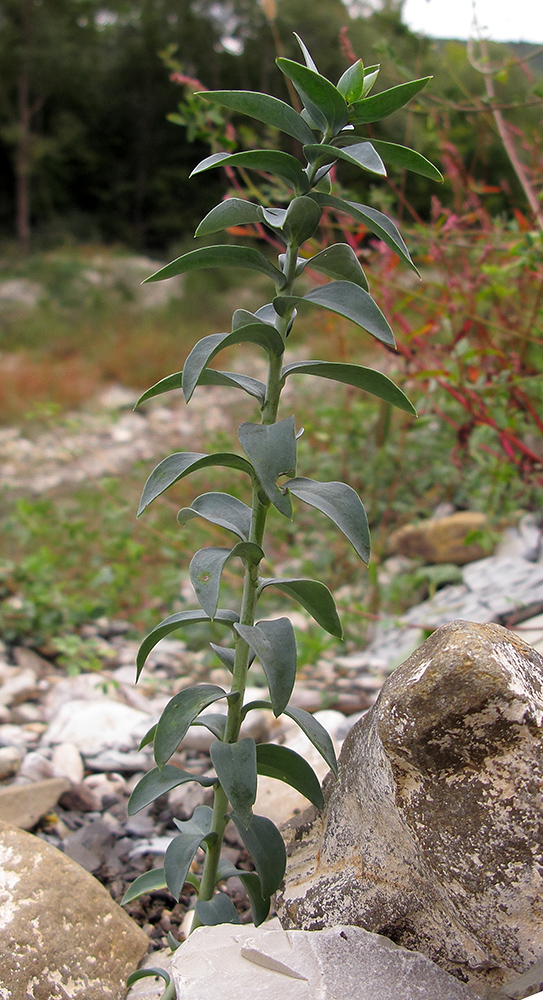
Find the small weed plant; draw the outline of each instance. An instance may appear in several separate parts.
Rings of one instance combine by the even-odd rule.
[[[282,247],[276,263],[251,245],[206,245],[187,253],[146,279],[151,282],[212,266],[254,269],[270,279],[273,299],[252,313],[241,307],[233,313],[231,330],[206,336],[194,346],[181,371],[165,378],[144,393],[140,402],[181,387],[187,404],[200,386],[226,386],[246,394],[259,411],[259,420],[243,422],[238,429],[239,451],[214,453],[180,452],[163,459],[144,485],[139,513],[182,478],[210,467],[223,467],[246,482],[247,503],[226,492],[204,492],[176,515],[183,527],[196,517],[221,527],[234,544],[199,549],[190,562],[190,577],[200,608],[171,614],[148,634],[138,651],[138,678],[152,649],[162,638],[194,624],[213,623],[224,629],[226,642],[211,645],[221,664],[232,674],[229,691],[209,682],[184,688],[169,701],[156,725],[146,735],[141,745],[153,743],[156,766],[140,780],[128,802],[131,815],[175,787],[192,780],[213,788],[213,806],[198,806],[189,821],[175,821],[178,831],[165,853],[164,866],[138,877],[124,897],[125,904],[144,893],[166,887],[177,900],[187,882],[196,889],[197,899],[193,926],[240,922],[238,912],[222,886],[236,876],[246,888],[256,926],[268,917],[272,897],[283,878],[286,861],[282,835],[270,819],[254,814],[258,775],[272,776],[294,787],[319,809],[324,804],[319,780],[305,759],[285,746],[256,742],[242,735],[242,723],[253,710],[265,709],[288,716],[301,728],[335,774],[337,766],[331,737],[312,715],[289,704],[296,676],[297,656],[295,632],[289,617],[261,617],[260,607],[271,587],[302,606],[328,634],[341,638],[342,629],[333,596],[324,583],[313,579],[275,576],[266,563],[267,521],[273,512],[291,521],[294,500],[327,515],[367,564],[370,552],[368,522],[362,501],[350,484],[320,481],[297,475],[297,442],[301,432],[293,415],[280,415],[281,394],[287,380],[306,375],[349,385],[413,415],[415,409],[400,388],[377,370],[341,361],[298,360],[284,363],[298,309],[324,309],[348,319],[390,349],[396,347],[392,329],[369,293],[367,278],[353,249],[346,243],[335,243],[308,257],[303,250],[319,228],[323,214],[336,213],[362,223],[409,267],[415,268],[406,245],[395,224],[379,210],[332,195],[330,173],[340,160],[376,175],[386,176],[385,162],[441,180],[438,170],[416,151],[392,143],[366,140],[358,130],[404,107],[427,84],[428,78],[415,80],[374,95],[370,94],[380,67],[364,68],[361,59],[349,67],[335,86],[320,74],[301,39],[304,63],[278,57],[277,64],[300,98],[302,111],[264,94],[240,91],[205,92],[210,104],[248,115],[300,143],[304,161],[281,149],[216,152],[202,161],[192,173],[199,174],[219,166],[263,173],[285,197],[272,207],[232,196],[211,210],[195,233],[206,238],[231,227],[259,224],[267,228]],[[215,736],[210,751],[215,776],[198,776],[169,763],[190,726],[204,726]],[[265,354],[267,380],[211,367],[212,362],[225,348],[254,344]],[[227,822],[232,821],[254,863],[254,872],[237,869],[220,855]],[[241,568],[239,607],[234,610],[220,606],[221,575],[227,563]],[[258,659],[269,691],[268,700],[245,701],[250,665]],[[307,290],[307,270],[332,279]],[[200,848],[204,854],[202,875],[195,874],[193,861]],[[220,702],[226,703],[226,715],[207,711]],[[164,998],[173,996],[173,984],[167,983]]]

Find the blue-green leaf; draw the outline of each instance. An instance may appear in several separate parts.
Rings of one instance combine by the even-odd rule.
[[[221,576],[224,566],[229,559],[239,557],[256,565],[265,557],[261,548],[254,543],[246,542],[240,542],[233,549],[213,547],[206,547],[196,552],[191,561],[189,568],[191,580],[200,604],[212,620],[217,610]]]
[[[373,87],[376,81],[380,71],[380,63],[366,68],[365,67],[364,76],[364,83],[361,97],[365,99]]]
[[[127,807],[128,815],[133,815],[162,795],[174,788],[190,781],[194,781],[205,787],[209,787],[216,783],[216,779],[190,773],[172,765],[167,765],[162,769],[155,768],[143,775],[130,796]]]
[[[301,194],[307,192],[309,185],[308,179],[299,161],[293,155],[277,150],[254,150],[231,154],[225,153],[213,154],[202,161],[193,170],[190,177],[219,165],[224,166],[237,166],[269,173],[280,178],[293,188],[295,192]]]
[[[342,75],[337,84],[337,88],[349,105],[363,96],[364,78],[364,68],[362,60],[360,58],[350,66]]]
[[[202,247],[183,255],[145,279],[145,283],[162,280],[194,270],[216,267],[239,267],[258,271],[267,275],[280,287],[284,284],[284,276],[263,254],[253,248],[233,245],[215,245],[207,247]]]
[[[256,749],[253,738],[246,738],[232,744],[218,741],[212,745],[210,751],[211,759],[220,783],[226,794],[239,821],[246,829],[250,826],[253,814],[252,807],[256,799],[257,785]]]
[[[209,617],[198,610],[191,610],[176,613],[165,619],[146,636],[139,649],[137,657],[137,679],[140,674],[148,655],[158,642],[172,632],[191,624],[198,624],[209,621]],[[214,620],[231,627],[238,620],[238,616],[234,611],[221,610],[216,613]]]
[[[380,157],[370,141],[359,141],[347,150],[337,146],[317,144],[307,145],[302,148],[309,162],[316,163],[320,166],[333,163],[339,159],[350,163],[380,176],[386,176],[386,169]]]
[[[196,237],[209,235],[233,226],[258,223],[260,219],[259,206],[244,199],[236,198],[227,198],[208,213],[200,223],[195,232]]]
[[[287,481],[286,486],[294,496],[327,515],[347,537],[362,560],[367,564],[370,556],[370,534],[365,509],[357,493],[347,484],[340,482],[332,482],[320,483],[308,478],[300,477]]]
[[[387,376],[375,370],[361,366],[338,362],[308,361],[302,361],[285,366],[282,372],[283,379],[292,374],[306,374],[328,378],[359,388],[391,404],[408,413],[416,416],[416,410],[400,388],[394,384]]]
[[[262,897],[269,898],[277,890],[283,878],[286,867],[286,852],[282,837],[278,829],[270,820],[265,817],[254,815],[250,825],[247,830],[234,813],[232,819],[248,852],[252,856],[261,884]]]
[[[304,296],[282,296],[274,299],[274,307],[277,311],[286,310],[303,303],[310,303],[330,310],[349,319],[383,343],[395,347],[395,341],[393,333],[384,315],[369,294],[361,287],[350,281],[335,281],[325,285],[314,288]]]
[[[200,95],[206,100],[246,115],[280,130],[303,143],[313,141],[313,136],[309,128],[300,116],[292,107],[280,100],[265,94],[246,91],[206,91]]]
[[[193,721],[199,716],[203,709],[217,701],[232,696],[216,685],[208,684],[202,684],[183,689],[177,693],[168,703],[164,709],[156,727],[154,742],[154,755],[158,768],[162,770],[185,736]]]
[[[121,901],[121,905],[127,904],[140,896],[163,888],[167,885],[165,873],[163,867],[145,872],[136,878],[126,891]]]
[[[313,236],[320,222],[321,214],[321,209],[313,199],[306,196],[302,196],[292,200],[286,212],[282,228],[285,235],[289,240],[294,242],[299,246]]]
[[[302,756],[285,746],[265,743],[258,745],[256,749],[258,774],[278,779],[288,784],[297,790],[319,809],[324,808],[324,801],[320,783],[313,769]]]
[[[168,986],[170,982],[170,976],[168,972],[159,967],[146,967],[148,968],[136,970],[129,975],[126,981],[126,986],[131,987],[136,982],[143,978],[151,977],[164,979]]]
[[[370,291],[365,274],[355,253],[347,243],[338,243],[326,248],[307,260],[304,260],[302,270],[306,267],[322,272],[335,279],[351,281],[361,287],[366,291]]]
[[[293,626],[288,618],[281,618],[273,620],[259,622],[253,626],[237,624],[235,629],[258,657],[267,679],[274,715],[279,716],[288,704],[295,682],[297,661],[296,642]]]
[[[206,806],[198,806],[195,810],[191,819],[185,822],[174,820],[175,824],[180,832],[170,843],[165,853],[164,860],[164,867],[168,888],[174,898],[179,899],[193,858],[198,848],[204,843],[216,840],[217,834],[210,832],[212,817],[212,810]]]
[[[307,67],[317,73],[318,73],[317,67],[307,47],[299,35],[295,32],[293,32],[302,52]]]
[[[260,581],[260,591],[269,586],[274,586],[294,599],[304,607],[315,620],[328,632],[338,638],[342,638],[342,628],[332,595],[326,586],[318,581],[307,579],[293,579],[292,578],[265,578]]]
[[[354,125],[370,123],[378,121],[403,107],[424,88],[431,78],[430,76],[402,84],[380,93],[351,104],[349,120]]]
[[[227,716],[219,713],[208,713],[206,712],[193,721],[192,725],[206,728],[219,740],[223,740],[225,733],[227,720]]]
[[[249,376],[210,369],[203,369],[196,385],[215,385],[239,388],[255,398],[262,404],[265,400],[266,388],[264,383]],[[151,398],[182,387],[182,372],[177,372],[162,379],[143,393],[135,405],[134,409]]]
[[[226,923],[235,924],[241,924],[240,916],[230,897],[223,892],[216,892],[210,900],[198,900],[196,904],[196,915],[201,924],[205,926],[213,926]]]
[[[331,195],[312,192],[311,196],[323,207],[330,207],[337,212],[341,212],[362,223],[372,232],[376,235],[418,274],[419,273],[411,258],[407,247],[402,237],[394,223],[387,216],[375,209],[365,205],[344,200]]]
[[[284,714],[291,718],[295,721],[318,751],[329,766],[333,774],[337,777],[338,772],[336,756],[331,738],[325,728],[310,714],[304,710],[292,707],[285,709]]]
[[[244,343],[252,343],[264,348],[268,355],[278,357],[284,352],[284,343],[278,331],[270,324],[260,320],[237,328],[231,333],[211,334],[199,340],[187,357],[182,374],[182,387],[186,402],[188,403],[208,363],[221,351],[227,347]]]
[[[411,171],[439,182],[443,182],[443,177],[439,170],[425,157],[418,152],[407,147],[384,141],[372,139],[372,143],[376,150],[383,158],[385,162]],[[345,139],[341,138],[351,147],[351,139]]]
[[[138,511],[138,517],[151,502],[163,493],[171,486],[193,472],[210,467],[223,467],[232,468],[246,473],[250,478],[254,478],[254,471],[251,465],[241,456],[228,453],[220,453],[209,455],[198,453],[186,453],[182,452],[173,454],[160,462],[147,479],[142,494]]]
[[[269,913],[270,907],[270,898],[264,898],[262,894],[260,879],[257,873],[253,871],[249,872],[242,869],[237,869],[229,862],[222,858],[219,863],[218,876],[217,881],[219,882],[234,877],[239,878],[243,885],[249,897],[254,925],[258,926],[265,921]]]
[[[191,519],[198,516],[210,522],[225,528],[238,536],[242,541],[246,541],[250,534],[252,514],[250,508],[241,501],[229,494],[217,492],[211,492],[197,497],[189,508],[182,508],[177,515],[178,522],[184,526]]]
[[[296,467],[296,434],[293,416],[269,425],[242,423],[239,428],[238,435],[241,446],[248,456],[269,499],[281,513],[290,518],[292,514],[291,498],[276,486],[276,481],[279,476],[287,474]]]
[[[306,67],[294,61],[280,57],[276,62],[281,71],[291,80],[315,125],[325,134],[335,135],[347,124],[349,113],[345,100],[333,84],[314,70]]]

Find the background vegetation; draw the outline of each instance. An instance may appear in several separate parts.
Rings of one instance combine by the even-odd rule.
[[[267,144],[272,137],[251,131],[241,119],[210,115],[192,94],[197,87],[263,89],[273,93],[282,81],[273,69],[277,46],[297,59],[291,32],[300,31],[323,72],[336,80],[349,63],[348,49],[369,64],[384,56],[393,69],[381,88],[433,72],[434,80],[410,109],[384,121],[375,137],[413,145],[442,167],[446,180],[442,186],[394,173],[380,194],[345,171],[340,181],[357,199],[399,216],[424,281],[406,280],[394,257],[362,229],[330,233],[330,240],[347,239],[371,264],[372,292],[398,334],[402,355],[371,356],[348,323],[324,318],[299,326],[303,355],[375,364],[402,384],[419,409],[417,422],[339,389],[320,396],[305,384],[298,409],[306,430],[299,447],[319,455],[321,480],[333,445],[330,479],[338,476],[337,449],[368,504],[375,560],[368,573],[309,517],[296,536],[278,522],[273,559],[303,574],[305,549],[338,595],[348,643],[359,645],[375,616],[424,597],[423,574],[385,587],[379,568],[387,554],[381,541],[392,527],[418,515],[428,516],[441,501],[486,511],[495,526],[542,505],[543,254],[540,225],[516,176],[491,108],[500,108],[537,200],[543,188],[541,121],[543,62],[528,48],[489,47],[496,98],[489,102],[484,76],[472,65],[481,57],[458,42],[436,43],[413,36],[401,22],[401,2],[387,1],[380,12],[364,17],[361,5],[333,0],[277,0],[277,19],[270,25],[258,0],[110,0],[0,0],[0,261],[0,437],[16,424],[30,440],[49,427],[60,438],[78,425],[77,408],[91,405],[99,389],[116,382],[137,390],[179,367],[198,338],[226,327],[239,292],[216,274],[187,280],[179,297],[144,309],[127,276],[136,252],[165,260],[188,248],[196,221],[232,187],[233,179],[212,171],[206,188],[187,179],[193,165],[213,146]],[[105,614],[125,618],[140,632],[161,616],[191,605],[181,578],[189,554],[168,502],[159,503],[139,522],[134,517],[143,468],[122,476],[40,496],[5,493],[0,498],[0,629],[6,642],[22,641],[59,654],[86,622]],[[329,641],[307,627],[301,646],[301,666],[321,654]],[[31,292],[28,304],[3,293],[13,281]],[[259,288],[245,284],[248,309]],[[179,488],[179,507],[192,499]],[[243,195],[247,178],[234,180]]]

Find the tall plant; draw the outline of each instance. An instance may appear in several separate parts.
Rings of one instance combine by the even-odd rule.
[[[260,223],[285,247],[275,263],[252,246],[211,245],[187,253],[146,279],[153,282],[201,268],[223,266],[253,269],[271,279],[274,297],[254,313],[241,308],[234,311],[231,330],[206,336],[191,350],[183,369],[147,390],[140,402],[181,387],[187,404],[198,386],[227,386],[243,391],[259,405],[260,421],[242,423],[237,432],[241,451],[212,454],[181,452],[169,456],[156,467],[144,486],[139,513],[180,479],[206,467],[226,467],[246,478],[248,504],[225,492],[206,492],[177,514],[181,526],[198,516],[236,537],[234,546],[201,548],[191,559],[190,576],[200,608],[173,614],[155,627],[143,641],[137,659],[138,678],[152,649],[161,638],[192,624],[210,622],[223,626],[230,641],[211,647],[232,676],[230,691],[211,683],[185,688],[173,697],[141,745],[153,742],[156,767],[142,778],[131,795],[128,811],[133,814],[173,788],[191,780],[213,787],[213,807],[198,806],[189,821],[175,821],[179,832],[167,849],[163,867],[143,874],[130,886],[124,902],[165,885],[176,899],[188,881],[198,892],[194,925],[239,921],[235,906],[218,885],[236,875],[245,885],[256,925],[265,920],[285,869],[285,850],[280,832],[268,818],[253,814],[259,773],[281,779],[301,792],[318,808],[323,806],[322,791],[314,771],[302,757],[286,747],[239,737],[242,723],[250,712],[264,707],[293,718],[335,773],[336,761],[330,735],[309,713],[289,705],[296,674],[296,638],[289,618],[260,619],[257,605],[270,587],[302,605],[330,635],[341,637],[342,629],[332,594],[321,581],[260,574],[265,559],[266,523],[272,506],[287,520],[293,517],[293,497],[327,515],[344,534],[364,562],[369,560],[370,542],[366,513],[357,492],[343,482],[319,482],[296,474],[297,429],[294,415],[279,416],[281,393],[287,379],[295,375],[310,375],[354,386],[412,414],[415,410],[403,392],[385,375],[360,365],[312,360],[285,363],[285,353],[298,307],[305,304],[346,317],[388,347],[396,345],[391,327],[369,293],[367,278],[353,250],[347,243],[336,243],[307,258],[302,249],[317,231],[324,208],[346,215],[367,227],[416,271],[406,245],[394,223],[376,209],[332,195],[329,171],[341,160],[379,177],[387,175],[383,160],[439,180],[442,176],[424,157],[407,147],[360,137],[358,128],[389,115],[415,97],[430,78],[414,80],[370,97],[380,66],[365,68],[359,59],[349,67],[335,86],[320,74],[303,42],[299,40],[305,64],[279,57],[277,64],[304,104],[301,114],[277,98],[246,91],[219,91],[202,94],[209,103],[250,116],[300,142],[304,161],[278,148],[233,153],[215,152],[193,170],[198,175],[218,166],[256,170],[281,181],[292,192],[283,203],[270,208],[235,196],[214,207],[199,225],[195,235],[207,237],[229,227]],[[203,725],[216,737],[210,748],[215,777],[198,776],[168,763],[191,725]],[[209,365],[224,348],[252,343],[262,349],[268,366],[266,383],[250,375],[214,369]],[[227,821],[232,820],[255,866],[255,872],[240,871],[220,856]],[[244,573],[238,610],[219,607],[221,575],[227,562],[241,563]],[[257,658],[266,677],[270,701],[245,702],[248,671]],[[308,268],[333,279],[302,294],[296,281]],[[195,875],[190,866],[199,847],[205,852],[202,875]],[[219,701],[226,702],[227,715],[204,711]]]

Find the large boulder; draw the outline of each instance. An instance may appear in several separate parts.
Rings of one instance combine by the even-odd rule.
[[[147,936],[114,901],[100,883],[69,858],[39,838],[0,821],[0,997],[4,1000],[21,1000],[32,997],[36,1000],[123,1000],[126,994],[126,978],[138,965],[148,946]]]
[[[283,926],[311,929],[345,923],[388,936],[396,943],[421,952],[462,981],[495,988],[528,968],[543,954],[543,735],[543,657],[514,634],[499,626],[456,621],[441,627],[387,680],[373,709],[354,726],[343,745],[337,782],[328,778],[324,813],[310,812],[286,833],[290,856],[285,882],[277,901]]]
[[[426,563],[435,564],[455,564],[460,566],[482,558],[488,554],[488,550],[478,541],[478,537],[488,526],[487,518],[483,513],[471,511],[460,511],[444,517],[428,519],[405,525],[393,532],[388,540],[388,552],[421,559]]]

